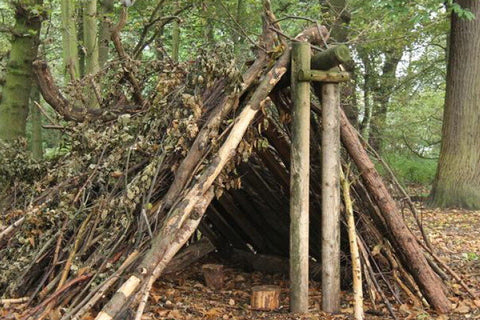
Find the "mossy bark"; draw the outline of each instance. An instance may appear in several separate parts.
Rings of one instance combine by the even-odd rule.
[[[40,92],[37,85],[32,87],[30,101],[30,119],[32,131],[31,146],[32,155],[34,159],[42,159],[43,155],[42,138],[41,115],[40,111],[34,103],[40,101]]]
[[[83,37],[86,53],[85,68],[86,74],[93,74],[99,71],[99,48],[97,44],[97,0],[90,0],[86,1],[83,10]]]
[[[98,43],[99,53],[99,67],[103,67],[105,63],[108,59],[109,53],[109,45],[112,29],[109,17],[113,12],[114,6],[114,0],[102,0],[100,3],[100,7],[101,19],[99,29]]]
[[[7,66],[6,71],[5,84],[3,88],[3,95],[0,104],[0,140],[9,141],[26,135],[26,123],[28,112],[28,108],[33,79],[32,67],[32,63],[37,54],[39,33],[41,22],[41,17],[38,13],[34,14],[31,10],[34,6],[42,6],[42,0],[29,0],[25,1],[14,2],[15,8],[15,18],[16,22],[12,33],[10,57]]]
[[[63,53],[63,57],[65,72],[69,75],[71,79],[78,79],[80,72],[78,53],[78,44],[76,23],[75,4],[75,0],[61,0],[61,17],[62,33]]]
[[[172,34],[172,59],[176,62],[180,61],[179,60],[180,37],[180,24],[178,20],[173,21]],[[179,6],[178,0],[175,5],[177,10]]]
[[[452,13],[450,40],[450,49],[447,73],[447,84],[443,126],[442,131],[442,143],[437,173],[431,195],[431,204],[440,207],[458,207],[470,209],[480,209],[480,154],[478,150],[480,143],[480,128],[479,124],[480,102],[480,57],[478,53],[480,49],[480,2],[473,0],[460,0],[456,2],[463,8],[469,9],[477,18],[469,21]]]
[[[99,51],[97,35],[97,0],[90,0],[85,2],[84,1],[83,14],[83,40],[85,51],[85,75],[95,75],[99,70]],[[99,108],[99,103],[96,97],[93,87],[89,86],[86,91],[88,102],[88,108]]]

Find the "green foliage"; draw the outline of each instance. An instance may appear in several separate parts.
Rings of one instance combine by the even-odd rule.
[[[463,254],[464,259],[468,261],[479,261],[480,259],[480,255],[477,253],[472,252],[468,252]]]
[[[457,15],[460,18],[465,19],[470,21],[471,20],[475,19],[475,15],[467,8],[463,8],[457,3],[453,1],[455,0],[449,0],[445,2],[450,11]]]
[[[437,164],[437,160],[419,158],[411,154],[388,153],[384,156],[385,160],[389,165],[401,183],[405,185],[425,185],[427,186],[431,184],[435,176]],[[385,175],[385,171],[381,173]]]

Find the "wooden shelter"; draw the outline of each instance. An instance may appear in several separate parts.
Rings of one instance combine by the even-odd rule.
[[[138,108],[126,107],[124,96],[104,100],[109,112],[78,107],[73,100],[65,98],[57,87],[45,63],[37,60],[35,67],[43,98],[66,119],[71,121],[110,124],[102,146],[93,140],[88,160],[72,162],[82,169],[77,175],[53,178],[46,175],[44,182],[48,189],[37,195],[23,218],[12,222],[0,235],[3,264],[21,265],[24,271],[19,277],[0,284],[2,295],[29,295],[33,305],[26,316],[38,317],[53,308],[67,308],[62,319],[77,319],[87,311],[102,306],[96,320],[110,320],[132,304],[137,304],[137,319],[142,315],[153,282],[163,273],[181,266],[189,254],[177,254],[188,241],[188,247],[198,246],[204,253],[216,248],[226,256],[259,265],[270,259],[284,260],[297,254],[290,246],[290,204],[292,145],[291,111],[292,107],[290,79],[290,43],[285,40],[267,2],[265,0],[264,29],[257,58],[243,75],[239,86],[229,87],[230,68],[219,75],[203,65],[203,69],[212,73],[193,83],[199,87],[196,97],[186,93],[170,94],[183,80],[200,75],[179,71],[181,80],[171,79],[171,73],[165,72],[152,95],[146,98],[137,75],[124,59],[120,61],[124,75],[121,80],[130,83],[131,98]],[[418,239],[407,226],[394,200],[374,166],[360,137],[343,111],[338,109],[339,133],[343,148],[338,150],[354,202],[362,270],[372,299],[390,294],[401,300],[391,284],[398,283],[408,298],[430,306],[440,312],[448,311],[450,306],[434,255],[428,248],[428,239]],[[302,256],[313,262],[309,272],[316,274],[322,261],[322,218],[325,207],[322,166],[322,130],[325,126],[320,115],[326,102],[325,95],[333,87],[313,85],[313,91],[318,99],[312,99],[312,111],[303,115],[310,127],[302,133],[312,140],[307,150],[310,154],[310,186],[306,191],[311,200],[297,202],[309,209],[309,244]],[[17,245],[25,250],[20,241],[22,232],[28,232],[33,212],[44,212],[53,227],[45,231],[54,240],[43,240],[38,252],[29,253],[28,261],[8,249]],[[325,44],[329,32],[323,27],[313,26],[297,36],[293,42],[307,42],[316,47]],[[119,136],[129,131],[127,121],[137,121],[140,140],[127,140],[139,151],[134,158]],[[323,51],[333,63],[327,62],[328,67],[342,64],[342,47]],[[349,274],[348,240],[342,236],[342,266]],[[118,33],[125,21],[119,21],[112,37],[119,52],[125,57]],[[331,79],[332,75],[303,74],[304,79]],[[123,172],[111,168],[119,159],[128,163]],[[75,209],[72,218],[61,214],[66,205]],[[71,268],[73,261],[87,272],[78,274]],[[198,229],[205,240],[189,240]],[[376,274],[392,274],[379,284]],[[69,250],[61,251],[56,249],[63,241]],[[345,80],[345,74],[336,71],[337,80]],[[13,271],[5,274],[6,278],[19,276]],[[73,165],[67,160],[58,170]],[[83,137],[94,132],[82,128]],[[304,84],[303,91],[309,93],[311,86]],[[101,280],[98,286],[91,285],[99,276]],[[294,311],[304,311],[302,303]],[[312,67],[319,61],[314,57]]]

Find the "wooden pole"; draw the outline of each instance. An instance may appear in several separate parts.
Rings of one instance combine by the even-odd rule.
[[[340,309],[340,226],[339,219],[340,197],[339,179],[340,137],[339,114],[339,93],[338,84],[334,83],[322,83],[322,309],[327,312],[338,312]]]
[[[291,222],[290,227],[290,311],[297,313],[308,313],[308,292],[309,280],[308,275],[309,231],[309,155],[310,121],[310,83],[298,81],[298,70],[310,70],[310,45],[305,42],[297,42],[292,44],[292,71],[291,75],[293,110],[291,157],[291,170],[290,211]]]

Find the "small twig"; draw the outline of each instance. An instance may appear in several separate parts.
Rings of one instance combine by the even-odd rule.
[[[279,30],[274,27],[269,27],[269,29],[275,32],[281,36],[293,42],[300,42],[301,40],[296,39],[284,33],[280,30]],[[310,47],[315,50],[319,51],[323,51],[325,50],[317,46],[311,44]]]
[[[42,125],[42,128],[47,129],[62,130],[66,129],[65,128],[64,126],[58,125]]]
[[[0,304],[4,304],[5,305],[10,304],[14,304],[23,303],[29,301],[30,297],[22,297],[20,298],[2,299],[0,299]]]
[[[449,274],[453,276],[458,283],[467,291],[472,298],[477,299],[478,295],[470,289],[466,283],[461,279],[459,275],[455,272],[445,263],[432,251],[419,241],[417,242],[439,263]]]
[[[375,276],[372,268],[369,262],[369,259],[368,254],[366,250],[366,246],[365,246],[360,238],[359,237],[358,245],[359,243],[359,248],[362,254],[363,261],[366,268],[370,274],[370,277],[377,291],[381,296],[389,312],[393,319],[398,320],[398,319],[393,310],[392,306],[388,300],[384,292],[375,278]]]
[[[64,285],[55,292],[48,298],[45,300],[40,304],[34,308],[28,311],[27,312],[27,313],[22,316],[22,319],[27,319],[31,316],[32,316],[41,310],[44,310],[47,305],[55,299],[61,294],[72,286],[80,282],[82,282],[86,280],[92,276],[91,274],[86,274],[76,277],[78,278],[73,279]]]
[[[90,213],[82,223],[77,233],[73,248],[72,249],[66,262],[63,270],[61,274],[60,280],[57,287],[57,291],[61,290],[62,285],[64,284],[70,271],[70,268],[72,264],[74,258],[76,254],[81,241],[83,240],[83,236],[86,230],[88,222],[89,222],[92,215],[94,211],[92,210]]]
[[[81,317],[97,303],[104,295],[106,291],[110,289],[111,286],[115,284],[120,277],[124,270],[130,266],[137,258],[139,255],[139,251],[135,250],[130,254],[116,271],[100,285],[94,289],[72,310],[64,316],[63,315],[62,320],[73,319],[78,319]]]
[[[61,127],[64,128],[57,123],[59,122],[54,121],[48,114],[40,104],[36,101],[34,101],[34,104],[46,118],[50,121],[52,125]]]
[[[260,46],[253,40],[249,37],[245,30],[239,23],[232,15],[228,9],[226,7],[222,1],[219,1],[220,4],[229,17],[235,24],[240,31],[240,32],[252,45],[266,53],[267,52],[266,49]]]

